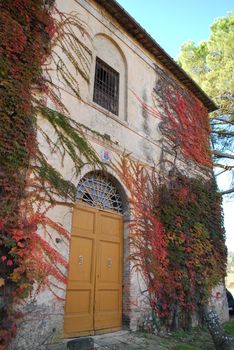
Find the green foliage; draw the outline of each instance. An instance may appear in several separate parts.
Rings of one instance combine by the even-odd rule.
[[[188,292],[187,297],[190,299],[193,293],[188,291],[191,287],[192,273],[194,281],[194,289],[201,300],[205,301],[211,290],[225,275],[226,261],[225,234],[223,222],[222,203],[221,195],[217,191],[217,187],[214,179],[204,182],[203,178],[196,178],[192,179],[182,176],[177,176],[172,178],[168,184],[164,185],[159,188],[160,200],[156,211],[160,217],[160,220],[168,232],[169,239],[168,248],[169,252],[168,256],[171,263],[171,268],[177,267],[183,274],[182,282],[184,290]]]
[[[57,137],[57,142],[53,144],[54,150],[61,154],[62,152],[62,156],[69,155],[75,167],[77,174],[80,170],[86,163],[96,164],[97,163],[101,164],[96,153],[90,146],[86,140],[82,132],[80,125],[70,118],[62,113],[56,111],[49,108],[45,106],[40,106],[38,110],[43,118],[47,120],[52,126],[54,130]],[[49,144],[53,142],[49,139],[47,139]]]
[[[223,216],[221,208],[222,200],[221,196],[217,191],[217,186],[215,180],[213,179],[208,182],[204,183],[204,179],[200,178],[189,179],[182,176],[181,176],[170,179],[170,187],[164,184],[161,188],[160,215],[162,221],[168,230],[178,230],[178,224],[176,221],[176,217],[180,216],[183,220],[183,228],[188,230],[193,227],[198,223],[204,227],[209,234],[211,239],[216,239],[223,238]]]
[[[177,62],[184,68],[209,96],[211,96],[222,109],[223,114],[227,113],[232,115],[232,120],[234,117],[234,84],[233,80],[234,62],[233,56],[234,48],[234,15],[230,13],[225,17],[217,19],[211,26],[211,34],[208,40],[204,41],[197,45],[193,42],[189,41],[182,45],[180,55]]]
[[[225,332],[229,335],[233,337],[234,337],[234,320],[229,321],[231,322],[225,324],[224,327]]]
[[[180,54],[178,60],[179,64],[215,102],[219,109],[211,114],[212,138],[213,153],[216,166],[232,173],[234,168],[233,162],[234,156],[233,154],[234,146],[233,142],[234,136],[234,58],[233,54],[234,50],[234,16],[231,12],[224,17],[216,19],[211,26],[211,33],[209,38],[197,45],[193,42],[189,41],[182,45]],[[234,192],[234,188],[224,192],[224,194]]]
[[[174,348],[173,346],[173,350],[201,350],[201,348],[198,348],[198,347],[186,344],[180,344],[176,345]]]
[[[44,156],[40,153],[40,157],[38,160],[39,165],[37,168],[35,165],[34,170],[40,179],[40,183],[42,187],[44,193],[49,200],[53,205],[55,195],[65,199],[68,198],[73,201],[75,201],[76,195],[76,186],[69,181],[64,179],[60,173],[51,165],[47,162]]]

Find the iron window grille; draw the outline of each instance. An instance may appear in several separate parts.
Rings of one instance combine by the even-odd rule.
[[[109,178],[100,174],[90,173],[82,178],[78,186],[77,191],[77,200],[81,201],[93,207],[102,209],[107,210],[111,210],[119,213],[123,213],[123,208],[121,198],[115,186]]]
[[[97,57],[96,60],[95,76],[94,87],[93,101],[114,114],[118,116],[119,110],[119,73],[107,64]]]

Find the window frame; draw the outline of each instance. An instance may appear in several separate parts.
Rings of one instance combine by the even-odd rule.
[[[113,68],[108,64],[97,56],[96,58],[94,79],[93,98],[93,102],[94,102],[106,110],[119,117],[119,105],[120,93],[119,89],[120,85],[120,73]]]

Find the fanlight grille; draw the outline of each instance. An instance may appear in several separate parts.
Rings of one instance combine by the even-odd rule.
[[[108,177],[98,174],[88,174],[82,178],[78,186],[77,195],[77,200],[84,202],[90,205],[90,206],[106,210],[111,210],[115,211],[119,213],[123,213],[122,201],[115,186]]]

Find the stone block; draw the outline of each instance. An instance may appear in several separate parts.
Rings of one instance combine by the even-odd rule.
[[[68,342],[67,345],[68,350],[93,350],[94,348],[94,342],[92,338],[90,337],[80,337],[82,338],[75,339]]]

